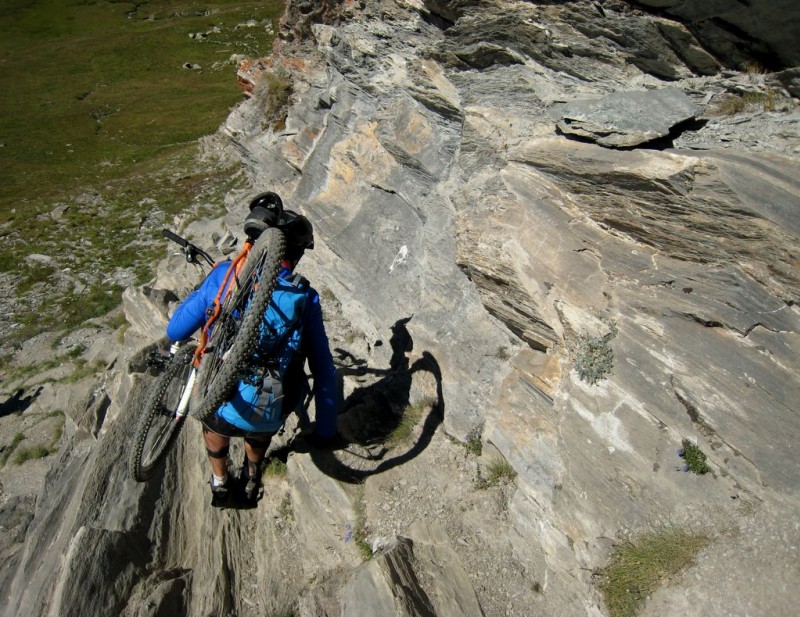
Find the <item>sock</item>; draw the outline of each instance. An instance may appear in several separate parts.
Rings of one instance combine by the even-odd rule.
[[[223,477],[216,476],[216,475],[212,473],[212,486],[219,486],[224,485],[228,478],[228,476],[227,472]]]

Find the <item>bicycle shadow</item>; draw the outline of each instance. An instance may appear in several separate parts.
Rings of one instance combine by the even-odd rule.
[[[441,370],[434,356],[426,351],[412,365],[407,354],[413,350],[413,340],[407,328],[409,317],[397,321],[392,327],[391,345],[392,355],[388,369],[370,368],[367,362],[342,349],[335,349],[337,372],[342,380],[346,376],[381,376],[378,381],[357,388],[343,401],[338,420],[338,430],[344,441],[331,450],[308,449],[301,441],[292,448],[295,452],[308,452],[318,469],[333,478],[348,483],[360,483],[369,476],[385,472],[416,457],[429,445],[438,426],[444,421],[444,405]],[[402,423],[408,422],[406,412],[409,405],[414,374],[421,371],[429,373],[435,381],[435,394],[424,406],[428,412],[415,424],[421,428],[415,441],[401,445],[387,446]]]
[[[0,417],[4,417],[13,414],[20,414],[30,407],[34,400],[39,396],[43,389],[40,385],[34,392],[22,397],[25,392],[24,388],[20,388],[11,396],[7,400],[0,404]]]

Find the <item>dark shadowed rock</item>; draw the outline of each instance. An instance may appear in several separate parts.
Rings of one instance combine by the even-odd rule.
[[[722,59],[730,66],[741,68],[749,62],[757,62],[774,69],[785,68],[800,65],[800,46],[797,42],[797,34],[800,29],[800,5],[793,0],[752,0],[745,2],[729,2],[725,0],[638,0],[635,5],[649,7],[684,22],[708,50],[717,57]]]

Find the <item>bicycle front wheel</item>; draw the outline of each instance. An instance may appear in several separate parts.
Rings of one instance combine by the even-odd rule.
[[[164,371],[151,386],[143,412],[138,421],[128,462],[129,474],[135,481],[144,482],[151,478],[166,456],[179,433],[185,418],[185,413],[179,416],[177,413],[180,402],[184,397],[193,368],[192,364],[194,346],[183,349],[173,358]]]
[[[238,381],[245,372],[257,345],[261,324],[276,283],[285,248],[285,239],[282,231],[275,228],[267,228],[253,246],[234,290],[228,294],[213,325],[198,371],[197,381],[190,405],[191,415],[203,420],[214,413],[231,396]]]

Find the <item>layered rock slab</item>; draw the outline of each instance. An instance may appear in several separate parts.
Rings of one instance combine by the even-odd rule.
[[[673,88],[633,92],[617,92],[595,101],[574,101],[564,105],[557,126],[562,133],[586,138],[601,145],[613,147],[634,147],[667,136],[675,126],[694,118],[699,108],[683,92]]]

